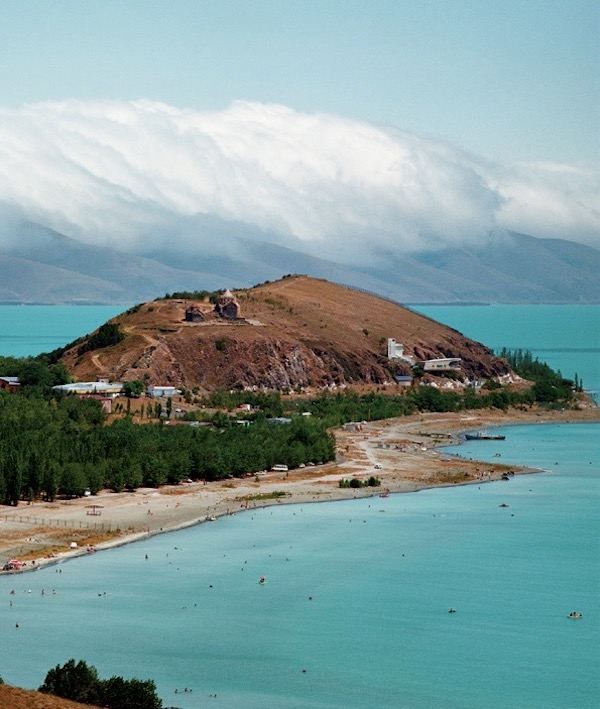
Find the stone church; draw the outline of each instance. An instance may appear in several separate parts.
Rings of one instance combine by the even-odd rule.
[[[220,317],[233,320],[240,318],[240,304],[228,288],[218,298],[214,310],[215,313]]]

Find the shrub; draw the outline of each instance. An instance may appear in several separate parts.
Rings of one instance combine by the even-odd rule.
[[[89,337],[87,341],[78,348],[78,355],[82,355],[86,352],[111,346],[118,344],[125,339],[125,335],[121,331],[118,324],[112,323],[105,323],[94,334]]]
[[[358,478],[354,477],[350,479],[340,479],[338,484],[340,488],[350,488],[373,487],[377,487],[381,485],[381,482],[379,478],[371,476],[366,481],[362,481]]]
[[[136,679],[126,680],[121,677],[114,676],[107,680],[100,680],[96,668],[89,666],[81,660],[76,664],[74,659],[70,659],[63,667],[58,665],[47,673],[44,683],[39,688],[40,692],[54,695],[82,703],[106,706],[112,709],[162,709],[162,702],[156,693],[156,687],[154,681],[150,680],[143,681]]]

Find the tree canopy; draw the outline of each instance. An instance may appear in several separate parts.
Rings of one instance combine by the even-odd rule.
[[[114,676],[107,680],[101,680],[95,667],[89,666],[82,660],[76,662],[71,658],[63,666],[59,665],[48,671],[44,682],[39,688],[40,692],[54,695],[82,703],[104,706],[110,709],[162,709],[162,702],[156,693],[156,687],[154,681],[133,679],[127,680],[119,676]]]
[[[218,480],[233,476],[242,477],[282,463],[293,469],[303,463],[331,461],[335,456],[335,442],[329,430],[348,421],[375,420],[406,415],[419,411],[443,412],[477,408],[506,408],[539,403],[550,406],[563,405],[572,399],[574,384],[527,354],[502,351],[520,373],[535,382],[530,389],[515,391],[499,385],[477,393],[471,386],[463,390],[444,390],[431,386],[415,386],[393,394],[371,393],[359,395],[350,391],[284,402],[276,392],[215,392],[201,402],[212,409],[186,413],[187,425],[163,425],[161,404],[146,404],[146,414],[156,416],[151,422],[134,423],[129,405],[125,415],[109,424],[98,400],[54,396],[50,387],[69,377],[63,366],[43,358],[0,358],[0,366],[5,374],[21,377],[22,385],[18,394],[0,391],[0,504],[15,505],[21,500],[81,496],[87,488],[94,494],[104,488],[116,491],[133,490],[142,485],[155,487],[187,480]],[[134,397],[143,386],[140,381],[128,382],[128,393]],[[289,416],[289,425],[271,425],[269,418]],[[250,404],[250,411],[231,415],[236,406]],[[173,401],[167,401],[166,413],[171,414]]]

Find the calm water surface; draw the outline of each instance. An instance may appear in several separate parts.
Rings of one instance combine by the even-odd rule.
[[[32,305],[23,306],[7,305],[0,305],[0,355],[20,357],[48,352],[68,344],[78,338],[91,332],[111,318],[127,309],[127,306],[66,306]]]
[[[522,426],[506,428],[507,441],[464,445],[460,454],[493,458],[500,448],[503,461],[541,465],[551,472],[515,477],[511,481],[336,503],[277,507],[249,512],[73,561],[27,575],[0,579],[0,629],[5,640],[0,661],[6,681],[35,688],[49,668],[72,657],[87,659],[106,677],[114,673],[155,679],[164,702],[189,709],[205,706],[210,694],[218,693],[216,706],[229,707],[573,707],[597,707],[597,673],[600,608],[598,604],[599,426],[595,424]],[[585,615],[579,622],[566,618],[573,609]],[[193,688],[193,694],[175,694],[174,689]],[[256,583],[262,574],[268,578],[265,587]]]
[[[576,372],[583,381],[584,387],[595,394],[597,399],[600,392],[600,305],[492,305],[488,306],[421,306],[413,308],[423,314],[457,329],[467,336],[485,344],[496,352],[504,348],[529,350],[542,361],[547,363],[553,368],[561,371],[563,376],[573,379]]]

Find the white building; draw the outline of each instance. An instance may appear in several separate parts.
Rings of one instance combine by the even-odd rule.
[[[155,385],[151,385],[147,387],[147,394],[151,397],[158,398],[162,397],[166,398],[170,398],[174,397],[177,393],[177,389],[173,386]]]
[[[438,358],[434,359],[426,360],[421,363],[424,371],[454,371],[460,368],[461,358]]]
[[[59,385],[52,387],[53,390],[61,393],[65,396],[69,394],[84,395],[101,395],[107,397],[115,398],[121,394],[123,390],[123,384],[115,382],[111,383],[101,382],[77,382],[74,383]]]
[[[412,365],[414,364],[414,359],[411,357],[404,354],[404,345],[396,342],[395,338],[387,338],[387,355],[388,359],[395,360],[401,360],[407,362]]]

